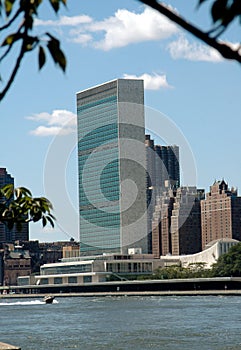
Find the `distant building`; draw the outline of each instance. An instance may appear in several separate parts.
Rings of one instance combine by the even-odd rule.
[[[68,241],[52,242],[44,242],[40,243],[36,240],[37,241],[16,241],[14,245],[22,246],[24,251],[28,251],[31,258],[31,273],[39,273],[41,265],[49,263],[53,263],[58,262],[63,258],[71,257],[75,257],[79,256],[79,243],[73,240]]]
[[[156,186],[164,188],[165,186],[165,182],[168,180],[172,188],[178,188],[180,185],[180,176],[179,153],[179,147],[175,145],[167,146],[159,145],[155,145],[155,152],[157,156],[156,161]]]
[[[201,251],[201,214],[200,201],[204,196],[204,190],[197,189],[195,186],[185,186],[187,187],[182,187],[177,190],[172,212],[171,221],[172,254],[175,255],[189,254],[193,254]]]
[[[153,235],[152,230],[152,224],[154,209],[155,211],[155,219],[159,215],[157,212],[156,204],[160,205],[160,197],[165,196],[165,192],[167,188],[171,190],[178,188],[180,185],[180,176],[179,153],[179,147],[175,145],[171,146],[167,146],[155,145],[154,141],[150,135],[145,135],[146,157],[147,181],[147,205],[148,209],[147,213],[148,241],[148,252],[152,254],[152,246],[157,247],[156,243],[152,244]],[[154,239],[157,239],[157,235],[154,233]],[[164,221],[161,222],[164,224]]]
[[[166,267],[174,264],[178,265],[180,263],[181,266],[185,268],[190,268],[202,265],[204,269],[208,269],[212,268],[212,265],[216,263],[219,257],[223,254],[227,253],[232,246],[236,245],[239,241],[231,239],[219,239],[209,243],[203,251],[194,254],[175,256],[161,256],[161,260]]]
[[[165,189],[167,180],[172,188],[176,188],[180,187],[180,175],[179,152],[179,147],[175,145],[167,145],[169,146],[159,145],[155,144],[153,140],[150,135],[145,135],[146,155],[147,170],[148,172],[147,187],[156,187],[160,188]]]
[[[211,187],[210,185],[210,192],[206,195],[206,199],[201,201],[201,211],[202,233],[202,249],[204,249],[208,243],[214,240],[221,239],[233,239],[241,241],[241,197],[237,197],[237,190],[233,188],[229,189],[227,183],[223,180],[221,181],[215,181]]]
[[[102,282],[110,280],[127,280],[128,276],[149,275],[153,273],[158,268],[163,266],[163,262],[159,259],[155,259],[151,254],[130,254],[131,250],[135,252],[135,248],[129,250],[128,254],[109,254],[89,256],[72,259],[62,259],[61,262],[53,264],[45,264],[41,266],[40,275],[35,276],[36,284],[40,285],[53,284],[77,284]]]
[[[193,186],[181,187],[177,189],[165,191],[158,199],[153,216],[152,225],[152,251],[155,257],[164,256],[169,254],[174,255],[189,254],[193,254],[201,251],[201,218],[200,199],[204,198],[204,190],[199,190]]]
[[[29,227],[28,223],[23,223],[22,226],[21,230],[17,230],[15,226],[11,230],[4,224],[0,222],[0,243],[12,243],[16,241],[17,240],[29,240]],[[14,178],[7,172],[6,168],[0,168],[0,188],[8,184],[10,184],[14,185]],[[0,196],[0,200],[2,203],[5,199]]]
[[[77,93],[78,146],[79,194],[80,236],[80,251],[82,255],[86,255],[106,253],[126,253],[129,247],[141,247],[144,254],[147,251],[146,192],[145,159],[144,105],[144,89],[142,80],[118,79]]]
[[[147,172],[146,181],[146,186],[147,208],[147,223],[148,245],[148,253],[152,253],[152,218],[154,210],[155,205],[156,189],[156,170],[155,163],[156,161],[154,147],[154,140],[151,139],[150,135],[145,135],[146,160],[146,168]]]
[[[174,193],[171,189],[163,192],[162,195],[157,197],[155,208],[152,219],[152,254],[158,259],[160,255],[164,255],[171,254],[172,250],[171,233],[170,229],[171,225],[171,218],[174,200]]]
[[[31,274],[31,259],[28,251],[23,250],[23,247],[19,246],[15,246],[12,244],[6,244],[4,248],[4,253],[2,256],[1,254],[2,262],[0,265],[4,270],[0,272],[1,279],[0,284],[7,286],[12,285],[17,285],[17,280],[19,276],[25,276]]]

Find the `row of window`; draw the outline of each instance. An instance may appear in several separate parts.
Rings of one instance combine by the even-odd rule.
[[[112,196],[107,196],[105,197],[103,193],[103,197],[99,199],[95,197],[90,198],[84,197],[80,197],[80,214],[81,214],[83,210],[91,212],[96,209],[98,210],[98,216],[103,217],[106,212],[109,216],[114,214],[118,214],[120,210],[120,208],[116,209],[116,204],[120,205],[119,204],[119,198],[117,194]],[[90,215],[94,217],[97,215]]]
[[[97,100],[95,99],[94,98],[93,102],[85,103],[84,105],[78,106],[77,111],[79,112],[90,109],[90,108],[94,110],[95,108],[98,109],[100,105],[104,105],[106,103],[111,103],[113,101],[117,101],[117,96],[113,94],[114,95],[109,96],[105,98]]]
[[[112,146],[101,149],[97,150],[99,151],[94,150],[96,154],[97,156],[98,154],[97,164],[107,163],[104,161],[110,159],[111,154],[112,155],[118,155],[118,146],[117,142],[110,145],[109,144],[106,146]],[[86,162],[86,161],[90,156],[92,152],[88,152],[90,153],[81,154],[78,159],[78,162],[79,166],[80,166]]]
[[[99,218],[102,220],[107,220],[111,219],[112,220],[116,219],[118,220],[120,219],[120,215],[119,210],[120,210],[119,206],[114,205],[112,206],[107,208],[106,206],[105,210],[107,211],[101,210],[97,208],[94,208],[90,210],[81,210],[80,212],[80,216],[85,218],[89,218],[95,219]],[[112,212],[108,212],[109,209],[109,211],[111,210]],[[113,212],[114,210],[116,212]]]
[[[69,284],[78,283],[78,279],[77,276],[69,276],[68,278],[68,282]],[[53,283],[56,284],[63,284],[63,278],[61,277],[56,277],[53,279]],[[83,276],[83,283],[91,283],[92,281],[92,276]],[[49,280],[51,279],[47,278],[41,278],[40,283],[42,285],[48,284],[50,283]]]
[[[79,141],[80,144],[86,140],[87,140],[94,137],[92,136],[97,136],[102,134],[106,134],[108,132],[118,132],[118,124],[116,123],[110,123],[112,124],[108,124],[97,127],[94,128],[96,129],[91,129],[89,133],[87,133],[85,132],[82,137]]]
[[[97,152],[101,151],[103,147],[104,148],[109,149],[113,147],[113,143],[115,148],[116,147],[117,141],[117,136],[119,136],[115,133],[113,133],[109,135],[102,135],[102,137],[101,138],[97,137],[93,137],[92,139],[86,140],[80,145],[79,150],[79,156],[81,156],[81,153],[87,151],[92,151],[87,154],[90,155],[90,154],[95,157],[99,156],[99,154]]]
[[[106,200],[102,197],[104,196],[106,199],[111,200],[119,200],[119,190],[118,186],[114,186],[116,187],[105,187],[107,188],[102,187],[99,189],[95,189],[95,187],[93,191],[91,191],[88,189],[87,188],[87,192],[82,192],[79,197],[80,199],[81,206],[86,205],[84,204],[90,203],[94,205],[96,203],[104,202]],[[82,189],[81,189],[82,191],[84,190]]]
[[[132,262],[130,263],[107,263],[106,265],[106,269],[108,272],[125,273],[147,273],[151,273],[152,271],[152,263],[140,263]]]
[[[85,187],[80,187],[80,197],[79,195],[81,206],[82,206],[90,202],[94,205],[93,201],[98,202],[103,202],[104,200],[103,196],[109,199],[109,198],[113,197],[113,201],[115,197],[116,199],[114,200],[120,200],[119,199],[119,187],[117,183],[116,186],[107,187],[101,186],[100,188],[96,188],[97,186],[92,190],[87,189],[86,193],[85,191]]]
[[[86,208],[81,206],[80,209],[80,214],[81,214],[93,217],[102,217],[102,218],[110,216],[111,217],[113,217],[113,213],[114,214],[117,216],[121,215],[120,214],[119,212],[120,208],[118,203],[114,205],[114,204],[109,205],[109,201],[106,206],[106,203],[103,203],[103,205],[101,205],[100,209],[92,206]],[[112,212],[109,211],[111,210]],[[114,213],[113,212],[114,210]]]
[[[99,167],[95,168],[94,163],[93,166],[90,166],[90,164],[88,164],[82,168],[79,169],[80,173],[79,180],[82,180],[83,177],[87,179],[86,180],[87,182],[89,178],[93,181],[99,181],[100,177],[105,178],[105,174],[108,174],[110,178],[111,181],[113,176],[114,177],[120,176],[119,175],[119,170],[118,166],[114,166],[113,169],[108,167],[103,169],[103,167]]]
[[[111,171],[107,172],[108,173],[102,172],[101,175],[98,171],[98,169],[89,169],[89,167],[85,167],[84,169],[80,169],[80,175],[79,180],[83,180],[84,178],[84,183],[88,183],[91,182],[96,183],[98,184],[100,180],[100,177],[104,179],[101,181],[105,180],[105,174],[109,175],[109,183],[119,180],[119,171],[118,167],[117,167]]]
[[[62,266],[50,267],[42,267],[41,270],[41,274],[44,275],[62,274],[71,273],[77,273],[86,272],[90,272],[92,267],[91,264],[79,264],[75,265]]]
[[[114,123],[118,120],[117,110],[116,109],[114,105],[113,107],[108,109],[109,110],[98,110],[97,113],[87,113],[79,115],[78,116],[78,135],[84,136],[85,134],[94,129],[102,126]]]

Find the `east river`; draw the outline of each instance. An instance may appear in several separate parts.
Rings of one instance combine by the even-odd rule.
[[[39,299],[0,299],[0,342],[4,342],[19,346],[23,350],[63,350],[72,349],[91,350],[95,349],[118,350],[131,349],[140,350],[150,349],[175,350],[235,350],[241,349],[241,297],[231,296],[184,296],[176,297],[166,296],[144,297],[125,296],[121,297],[73,297],[57,298],[52,305],[45,304]]]

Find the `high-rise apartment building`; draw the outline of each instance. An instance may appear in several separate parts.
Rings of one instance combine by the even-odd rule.
[[[179,153],[179,147],[175,145],[167,146],[155,145],[155,152],[157,156],[156,165],[156,186],[164,188],[165,186],[165,181],[169,181],[170,185],[175,188],[178,188],[180,185],[180,176]]]
[[[163,203],[162,199],[166,196],[166,192],[167,188],[171,190],[174,189],[174,190],[180,186],[180,176],[179,153],[179,147],[175,145],[167,146],[156,145],[150,135],[145,135],[146,157],[147,179],[147,203],[148,211],[147,209],[148,239],[148,249],[149,253],[152,253],[152,247],[157,247],[157,229],[152,221],[156,221],[159,215],[164,215],[163,208],[161,213],[158,214],[158,209]],[[169,251],[169,248],[164,249],[165,253]],[[155,227],[155,233],[152,232],[153,227]],[[155,218],[152,217],[155,210]],[[155,241],[153,245],[152,243],[153,237]],[[161,226],[164,224],[163,218]],[[159,254],[159,248],[157,254]]]
[[[162,195],[156,198],[156,203],[152,219],[152,254],[157,258],[163,255],[171,254],[172,250],[171,243],[171,233],[170,229],[171,225],[171,216],[173,207],[174,199],[175,199],[173,189],[166,190],[168,191],[163,191]]]
[[[82,255],[97,254],[111,252],[117,252],[126,253],[130,247],[142,248],[143,253],[147,252],[146,189],[146,172],[144,118],[144,95],[143,80],[134,80],[118,79],[77,93],[78,146],[79,194],[80,234],[80,251]]]
[[[171,255],[193,254],[201,251],[201,217],[200,200],[204,198],[204,190],[197,189],[195,186],[187,186],[165,191],[157,200],[152,222],[152,251],[155,257],[162,255],[173,254]]]
[[[162,188],[164,191],[166,187],[166,181],[170,182],[169,183],[170,187],[175,188],[180,187],[180,175],[179,152],[179,147],[175,145],[170,145],[166,146],[160,145],[156,145],[149,135],[145,135],[146,154],[147,160],[147,170],[149,175],[148,180],[148,187],[155,187]]]
[[[16,227],[10,230],[8,228],[6,225],[0,222],[0,243],[11,243],[15,241],[16,240],[29,240],[29,227],[28,223],[23,223],[21,231],[17,230]],[[13,184],[14,186],[14,178],[7,172],[6,168],[0,168],[0,188],[8,184]],[[2,199],[0,196],[0,201],[4,200],[3,196]]]
[[[14,184],[14,180],[12,176],[7,172],[6,168],[0,168],[0,188],[8,184]],[[0,242],[2,243],[11,241],[11,232],[5,224],[1,223],[0,224]],[[0,196],[0,200],[1,202],[4,201],[4,198]]]
[[[211,241],[223,238],[230,238],[235,239],[241,241],[241,197],[237,197],[237,190],[233,188],[231,189],[228,188],[228,184],[223,180],[221,181],[215,181],[213,185],[210,188],[210,192],[206,195],[206,199],[201,201],[201,209],[202,231],[202,250]]]
[[[200,200],[204,198],[204,190],[198,189],[194,186],[186,186],[177,189],[175,200],[173,206],[172,214],[171,219],[171,237],[172,255],[193,254],[201,251],[201,213]]]

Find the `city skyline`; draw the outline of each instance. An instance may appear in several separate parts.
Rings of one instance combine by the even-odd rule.
[[[0,106],[1,146],[1,167],[5,167],[15,178],[16,185],[30,188],[34,195],[47,195],[43,179],[48,155],[56,133],[62,130],[63,143],[67,143],[68,132],[76,133],[76,119],[65,128],[65,123],[76,117],[75,92],[118,78],[131,77],[143,78],[145,82],[145,105],[167,116],[185,137],[193,154],[197,169],[197,183],[184,183],[207,189],[217,179],[223,178],[231,185],[241,188],[241,164],[238,160],[240,145],[239,130],[241,125],[239,92],[240,82],[240,65],[220,59],[213,51],[182,31],[165,19],[139,3],[131,0],[117,1],[111,4],[106,1],[91,1],[80,6],[73,0],[68,2],[68,10],[62,10],[60,16],[49,18],[47,9],[43,10],[44,19],[51,22],[38,22],[39,30],[51,29],[61,41],[68,60],[66,76],[56,69],[49,58],[48,63],[41,73],[37,72],[36,58],[34,54],[30,55],[23,64],[14,85]],[[30,238],[48,241],[77,237],[76,227],[69,224],[66,232],[57,226],[54,231],[44,231],[39,224],[30,226]],[[68,165],[65,170],[66,186],[73,206],[76,210],[78,198],[76,191],[78,179],[71,174],[77,173],[76,151],[74,148],[68,159]],[[203,9],[196,11],[193,4],[174,1],[168,1],[174,7],[201,25],[211,22]],[[227,32],[227,40],[238,42],[238,32],[235,28]],[[57,210],[57,219],[63,215],[65,208],[58,212],[59,200],[51,194],[51,199]],[[150,25],[152,35],[147,39],[142,31],[143,23]],[[118,28],[122,28],[123,38],[118,38]],[[180,158],[181,164],[183,159],[182,148]],[[115,36],[115,41],[111,35],[111,29]],[[84,38],[91,39],[84,43]],[[156,131],[156,123],[152,129]]]

